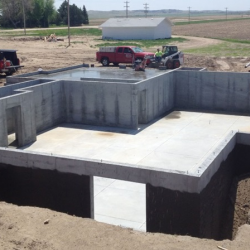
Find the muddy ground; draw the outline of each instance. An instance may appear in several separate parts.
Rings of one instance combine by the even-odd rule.
[[[32,250],[53,249],[63,250],[74,249],[146,249],[196,250],[217,249],[218,245],[230,250],[243,250],[250,249],[250,227],[247,223],[250,204],[249,194],[250,186],[250,178],[242,178],[236,180],[235,187],[237,191],[237,195],[235,205],[235,216],[234,233],[236,237],[233,241],[227,240],[219,242],[213,240],[199,239],[186,236],[174,236],[159,234],[142,233],[131,230],[99,223],[89,219],[83,219],[52,211],[45,209],[26,207],[18,207],[13,205],[0,202],[0,250],[15,250],[28,249]],[[96,37],[72,37],[70,48],[66,39],[60,42],[45,42],[36,38],[28,37],[19,37],[17,38],[0,38],[0,47],[3,49],[17,49],[21,63],[24,67],[15,74],[20,74],[28,72],[36,71],[40,68],[46,70],[75,65],[83,63],[95,64],[95,67],[102,67],[95,60],[95,44],[101,42],[96,40]],[[185,67],[199,67],[206,68],[210,71],[230,71],[247,72],[248,70],[244,68],[245,64],[250,61],[250,57],[232,58],[222,58],[185,54]],[[210,39],[189,37],[189,42],[182,43],[178,45],[180,49],[185,48],[192,48],[196,46],[205,46],[219,43],[219,41]],[[5,76],[0,76],[0,84],[3,86],[5,82]],[[49,224],[44,224],[45,220],[49,220]],[[243,225],[238,232],[237,228]],[[152,52],[157,48],[151,48]]]

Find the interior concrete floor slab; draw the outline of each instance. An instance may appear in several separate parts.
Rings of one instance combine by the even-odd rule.
[[[131,164],[139,168],[150,169],[159,171],[174,172],[187,175],[191,175],[196,172],[199,167],[207,157],[224,139],[227,134],[231,131],[244,131],[249,130],[250,125],[250,117],[230,115],[180,111],[175,111],[149,125],[139,125],[138,131],[126,129],[100,127],[72,124],[64,124],[41,133],[37,137],[37,141],[30,145],[22,148],[23,150],[77,157],[95,160],[103,160],[116,163],[122,163]],[[124,182],[124,181],[94,177],[94,187],[95,219],[107,223],[129,227],[144,231],[146,230],[145,217],[145,184]]]

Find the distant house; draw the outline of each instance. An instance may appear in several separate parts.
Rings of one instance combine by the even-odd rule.
[[[102,28],[102,39],[116,39],[120,40],[137,39],[155,39],[170,38],[172,33],[172,25],[171,21],[167,18],[110,18],[99,27]]]

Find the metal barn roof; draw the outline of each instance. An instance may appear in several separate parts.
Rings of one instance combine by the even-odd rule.
[[[167,18],[111,18],[107,20],[107,21],[100,25],[101,28],[105,27],[156,27],[161,23],[165,21],[166,22],[171,26],[173,26],[172,25],[171,21]]]

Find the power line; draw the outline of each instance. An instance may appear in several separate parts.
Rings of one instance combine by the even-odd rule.
[[[144,12],[147,19],[148,8],[149,10],[148,4],[146,2],[144,5],[145,6],[144,9],[145,9]]]
[[[128,18],[128,7],[129,9],[128,3],[130,2],[127,1],[123,3],[127,4],[124,6],[126,9],[126,18]]]

